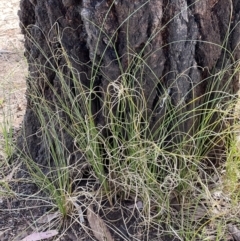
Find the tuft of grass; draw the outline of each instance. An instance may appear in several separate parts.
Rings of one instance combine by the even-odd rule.
[[[7,159],[12,156],[14,150],[13,135],[13,130],[11,118],[11,114],[9,118],[8,119],[4,113],[3,115],[3,121],[4,122],[0,123],[0,132],[2,136],[1,144],[3,151],[2,150],[5,159]]]
[[[97,76],[100,67],[93,57],[93,66],[88,86],[82,85],[76,70],[72,64],[74,60],[69,57],[62,46],[59,51],[66,64],[67,74],[62,72],[57,60],[49,58],[36,42],[32,40],[46,60],[46,66],[40,66],[36,62],[42,80],[49,88],[54,97],[52,102],[47,101],[33,79],[29,84],[32,92],[28,94],[41,126],[39,131],[46,152],[45,161],[46,165],[41,166],[28,156],[22,156],[33,179],[40,189],[46,191],[64,217],[73,216],[76,211],[76,200],[82,203],[96,202],[99,206],[106,200],[113,206],[118,200],[140,200],[143,204],[142,210],[138,210],[146,228],[165,226],[166,231],[182,240],[207,240],[210,234],[205,235],[213,222],[216,227],[214,234],[218,241],[225,235],[226,229],[221,227],[226,216],[211,208],[215,201],[213,196],[220,181],[222,166],[218,168],[210,157],[213,151],[220,151],[227,147],[225,152],[221,153],[222,160],[226,161],[225,181],[221,188],[235,194],[237,200],[240,195],[236,194],[239,177],[239,163],[237,142],[235,138],[238,128],[235,115],[231,112],[239,98],[227,92],[229,84],[234,76],[229,76],[229,81],[219,92],[219,84],[229,69],[222,69],[213,74],[207,81],[209,85],[207,91],[200,97],[195,97],[188,103],[182,102],[175,106],[171,103],[170,90],[163,87],[163,93],[155,107],[158,112],[165,111],[155,126],[151,126],[151,119],[156,116],[148,108],[143,86],[144,78],[142,65],[146,67],[154,77],[154,71],[150,69],[143,55],[132,51],[128,53],[134,61],[130,62],[128,69],[124,71],[116,51],[117,61],[122,72],[117,80],[110,80],[106,91],[95,87]],[[41,71],[44,67],[52,71],[58,79],[60,94]],[[83,187],[77,185],[83,180],[86,169],[88,175],[95,180],[95,185]],[[99,101],[100,110],[105,119],[105,123],[97,123],[98,112],[93,112],[93,104],[95,100]],[[183,132],[183,127],[187,121],[192,123],[190,130]],[[71,140],[74,146],[71,153],[65,140]],[[79,154],[79,159],[71,162],[73,154]],[[192,94],[197,86],[193,86],[188,92]],[[84,202],[77,199],[81,196],[85,196]],[[156,76],[154,82],[161,84]],[[100,32],[104,34],[103,28],[99,27]],[[109,36],[109,45],[113,41]],[[221,160],[214,160],[220,165]],[[224,51],[224,46],[220,46]]]

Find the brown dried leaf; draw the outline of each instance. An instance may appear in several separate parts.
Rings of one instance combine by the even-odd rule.
[[[194,210],[193,215],[193,220],[197,222],[201,220],[208,214],[207,209],[203,206],[198,205],[196,209]]]
[[[228,230],[236,241],[240,241],[240,230],[235,226],[231,224],[226,225],[228,226]]]
[[[104,222],[99,216],[100,215],[95,214],[93,210],[92,206],[89,206],[87,210],[87,218],[90,226],[94,235],[98,241],[114,241],[109,231]]]
[[[57,219],[56,218],[61,216],[60,212],[57,212],[53,213],[49,213],[44,215],[36,221],[39,223],[43,223],[41,224],[46,223],[50,223],[53,219]]]
[[[42,232],[36,232],[35,234],[35,232],[29,235],[20,241],[36,241],[50,238],[58,234],[58,231],[56,230],[48,230],[50,231]]]

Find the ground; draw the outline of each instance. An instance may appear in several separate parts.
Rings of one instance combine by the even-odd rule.
[[[27,74],[27,65],[25,60],[23,57],[23,35],[20,33],[18,17],[17,13],[19,8],[19,0],[12,0],[8,1],[4,0],[0,0],[0,69],[0,123],[8,121],[12,123],[15,131],[20,128],[24,113],[26,105],[25,94],[26,85],[25,84],[25,78]],[[0,147],[0,155],[3,155],[2,151]],[[2,133],[0,131],[0,139]]]
[[[4,162],[5,155],[3,139],[4,129],[8,132],[11,125],[15,133],[14,138],[20,128],[23,118],[26,105],[25,94],[26,85],[25,84],[25,78],[27,74],[27,65],[23,56],[23,37],[20,32],[17,12],[19,8],[19,0],[9,0],[11,1],[0,0],[0,82],[0,138],[1,142],[0,151],[0,166],[5,167],[3,171],[0,175],[0,213],[1,217],[0,224],[0,241],[16,240],[20,240],[25,237],[28,232],[26,229],[29,222],[34,223],[30,219],[34,219],[36,215],[39,215],[39,211],[33,208],[31,211],[26,208],[31,206],[34,207],[37,202],[32,200],[29,202],[24,201],[24,197],[19,199],[18,194],[25,195],[35,189],[32,185],[22,185],[18,186],[17,182],[13,183],[12,196],[7,198],[5,195],[7,191],[4,186],[6,175],[8,175],[11,168],[11,166],[7,167]]]

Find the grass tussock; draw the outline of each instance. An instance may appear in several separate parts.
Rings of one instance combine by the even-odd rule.
[[[182,240],[208,240],[214,236],[215,240],[221,240],[227,232],[227,223],[234,221],[234,212],[239,200],[238,184],[239,180],[239,145],[237,139],[239,129],[238,118],[234,110],[239,98],[227,91],[233,77],[220,89],[219,84],[230,68],[235,69],[234,76],[239,70],[236,65],[217,71],[208,79],[210,83],[205,93],[201,96],[192,98],[190,102],[173,105],[169,89],[164,89],[164,94],[160,97],[153,110],[149,110],[148,101],[144,95],[142,65],[148,67],[144,57],[137,53],[129,53],[134,60],[126,71],[122,72],[118,79],[109,81],[106,91],[95,85],[101,66],[93,67],[88,86],[81,83],[77,71],[72,64],[74,60],[67,55],[63,47],[59,50],[66,66],[58,66],[57,60],[49,59],[37,42],[32,41],[46,59],[46,66],[34,65],[39,71],[39,75],[54,97],[48,102],[35,79],[29,76],[29,101],[40,123],[39,133],[46,152],[44,165],[39,164],[24,153],[22,158],[31,176],[31,180],[49,195],[54,207],[64,218],[71,217],[73,222],[77,222],[88,232],[87,227],[79,218],[79,205],[84,209],[81,217],[85,218],[87,206],[93,204],[103,210],[123,203],[127,200],[135,201],[134,209],[138,212],[139,226],[146,230],[147,235],[154,230],[163,229],[165,233]],[[43,67],[53,71],[58,80],[58,90],[46,77],[42,71]],[[9,134],[7,130],[4,136],[6,154],[13,150],[6,144]],[[165,111],[154,125],[150,124],[156,114]],[[186,122],[192,122],[191,128],[187,131],[183,131]],[[218,151],[219,160],[210,159]],[[103,123],[98,122],[99,114],[105,118]],[[72,141],[72,153],[69,149],[68,139]],[[98,111],[94,110],[94,102],[98,102]],[[62,68],[68,69],[68,74],[63,74]],[[188,91],[193,93],[197,85]],[[219,203],[223,200],[224,204]]]
[[[123,73],[117,80],[110,82],[105,93],[94,87],[96,74],[92,74],[90,87],[83,86],[76,76],[76,70],[72,67],[71,62],[63,50],[63,55],[71,74],[71,79],[52,66],[60,82],[61,94],[57,93],[56,89],[45,79],[54,96],[54,103],[48,102],[35,86],[31,86],[32,91],[30,97],[41,125],[41,135],[49,154],[47,158],[47,166],[41,166],[29,158],[25,158],[25,162],[34,180],[40,188],[48,193],[60,212],[65,217],[75,215],[77,202],[84,206],[93,203],[100,205],[107,201],[112,207],[120,200],[139,200],[143,206],[138,210],[142,221],[141,225],[148,228],[164,226],[167,233],[177,237],[181,240],[207,240],[211,231],[209,227],[214,227],[213,232],[216,238],[226,234],[226,221],[233,218],[229,213],[212,207],[216,202],[215,195],[221,195],[228,200],[226,205],[228,209],[233,196],[238,200],[237,186],[239,174],[238,160],[239,150],[235,137],[238,130],[238,122],[232,110],[237,102],[237,97],[223,91],[215,91],[216,86],[209,87],[209,91],[204,94],[202,104],[195,105],[199,99],[193,99],[190,104],[186,105],[173,106],[167,89],[160,100],[158,107],[164,106],[166,112],[156,126],[151,126],[149,121],[152,117],[147,107],[147,103],[140,81],[133,73]],[[64,139],[67,134],[73,140],[75,152],[81,153],[81,158],[72,164],[71,156]],[[223,145],[227,147],[221,155],[222,160],[226,161],[224,165],[217,168],[209,157],[210,152],[224,149]],[[101,101],[100,110],[104,115],[106,121],[105,125],[99,125],[96,120],[99,113],[92,110],[92,102],[96,98]],[[186,134],[178,129],[188,118],[197,123]],[[96,184],[84,187],[80,184],[86,176],[82,170],[88,169],[88,180],[92,178]],[[224,69],[211,78],[218,78],[223,75]],[[71,81],[71,90],[65,79]],[[84,201],[79,201],[79,196],[84,196]],[[196,107],[189,110],[189,105]],[[219,128],[222,124],[226,128]]]

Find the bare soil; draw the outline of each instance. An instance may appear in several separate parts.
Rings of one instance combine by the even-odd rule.
[[[8,128],[13,127],[16,132],[20,127],[23,119],[24,113],[26,106],[25,91],[26,89],[25,78],[27,74],[27,64],[24,57],[23,36],[20,31],[18,18],[19,0],[0,0],[0,126]],[[3,136],[2,135],[2,128],[0,128],[0,143],[2,143]],[[3,146],[0,146],[0,156],[4,156],[3,150]]]

